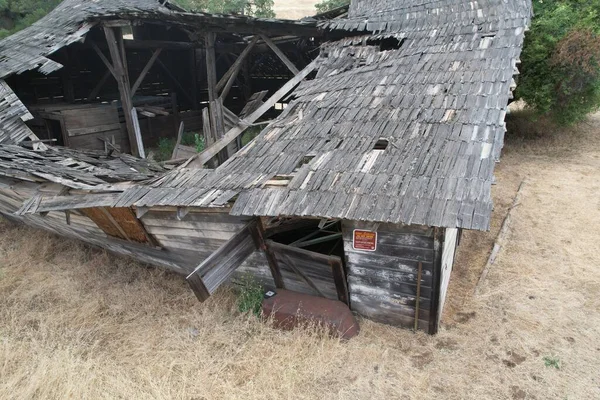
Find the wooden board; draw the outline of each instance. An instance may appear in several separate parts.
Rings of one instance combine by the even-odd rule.
[[[266,244],[268,249],[274,256],[283,276],[284,285],[287,289],[338,300],[348,303],[348,292],[345,273],[341,259],[336,256],[330,256],[278,243],[268,240]]]
[[[246,225],[242,230],[234,235],[217,250],[213,253],[196,268],[187,278],[194,292],[200,301],[204,301],[232,276],[235,271],[256,249],[256,243],[253,237],[253,230],[256,229],[257,220],[253,220]]]
[[[427,227],[386,224],[372,224],[355,221],[342,221],[342,227],[351,305],[353,310],[376,321],[410,328],[414,327],[414,321],[417,291],[419,285],[419,329],[429,331],[429,321],[432,297],[436,290],[433,279],[434,257],[434,245],[433,230]],[[356,250],[352,243],[354,229],[363,229],[377,232],[377,245],[375,251]],[[422,262],[422,280],[418,281],[418,263]]]
[[[441,270],[439,294],[439,306],[437,316],[437,322],[439,323],[441,318],[449,284],[451,274],[453,267],[456,249],[458,241],[458,229],[454,228],[445,230],[444,240],[442,252]]]
[[[81,209],[81,212],[95,222],[100,229],[110,236],[121,239],[141,243],[150,243],[148,234],[131,209],[127,208],[94,207]]]

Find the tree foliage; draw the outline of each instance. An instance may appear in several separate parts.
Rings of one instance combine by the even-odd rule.
[[[8,36],[19,30],[25,28],[44,16],[61,2],[61,0],[0,0],[0,39]]]
[[[44,16],[59,4],[63,0],[0,0],[0,39],[10,35],[32,24]],[[272,18],[276,16],[273,11],[274,1],[272,0],[176,0],[181,6],[189,10],[217,13],[234,13],[266,18]]]
[[[570,124],[581,120],[589,113],[598,109],[600,103],[600,0],[534,0],[534,10],[535,14],[530,31],[526,33],[524,48],[521,57],[522,63],[519,68],[521,72],[515,97],[522,99],[539,114],[545,114],[561,124]]]
[[[350,4],[350,0],[322,0],[322,1],[316,4],[315,7],[318,13],[323,13],[334,9],[343,6]]]
[[[274,18],[275,14],[273,10],[274,0],[195,0],[177,0],[177,3],[184,8],[193,11],[197,11],[213,13],[234,14],[240,14],[264,18]]]

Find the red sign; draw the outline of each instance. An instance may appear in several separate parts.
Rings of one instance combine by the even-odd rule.
[[[353,235],[353,247],[355,250],[372,251],[376,251],[377,245],[377,232],[362,230],[354,230]]]

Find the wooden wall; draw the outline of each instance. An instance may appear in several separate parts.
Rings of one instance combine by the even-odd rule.
[[[418,270],[419,261],[422,266],[422,276],[420,282],[419,313],[419,329],[429,332],[431,311],[435,301],[435,269],[434,228],[415,226],[406,226],[394,224],[377,224],[354,221],[342,221],[348,285],[352,310],[375,321],[397,326],[414,328]],[[377,247],[375,251],[356,250],[353,246],[353,233],[354,229],[377,230]]]
[[[286,288],[301,292],[336,299],[344,289],[349,296],[351,310],[378,322],[409,328],[414,328],[418,291],[420,291],[418,329],[431,333],[437,332],[439,317],[445,300],[457,242],[457,230],[390,224],[376,224],[353,221],[342,221],[347,287],[339,287],[339,277],[331,266],[337,262],[342,272],[339,257],[328,256],[267,241],[267,248],[271,251],[281,270]],[[23,202],[38,193],[57,194],[62,190],[62,185],[16,182],[0,179],[0,213],[11,219],[64,236],[102,247],[117,254],[133,257],[139,261],[166,268],[181,274],[187,275],[237,233],[246,226],[248,219],[229,215],[229,208],[197,209],[178,219],[175,209],[149,210],[140,219],[141,225],[152,239],[152,243],[131,242],[110,236],[89,217],[78,211],[71,212],[69,225],[64,212],[50,212],[46,216],[34,215],[17,216],[13,213],[20,208]],[[262,250],[256,250],[236,272],[234,280],[250,272],[268,289],[275,287],[267,258]],[[353,247],[353,233],[355,229],[377,231],[377,246],[375,251],[358,250]],[[421,279],[418,280],[419,262],[421,266]]]

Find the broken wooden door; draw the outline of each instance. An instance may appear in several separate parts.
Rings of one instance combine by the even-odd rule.
[[[337,299],[349,305],[349,299],[346,278],[341,258],[314,252],[304,249],[267,240],[266,245],[266,251],[272,255],[283,278],[285,289],[305,293],[332,299]]]

